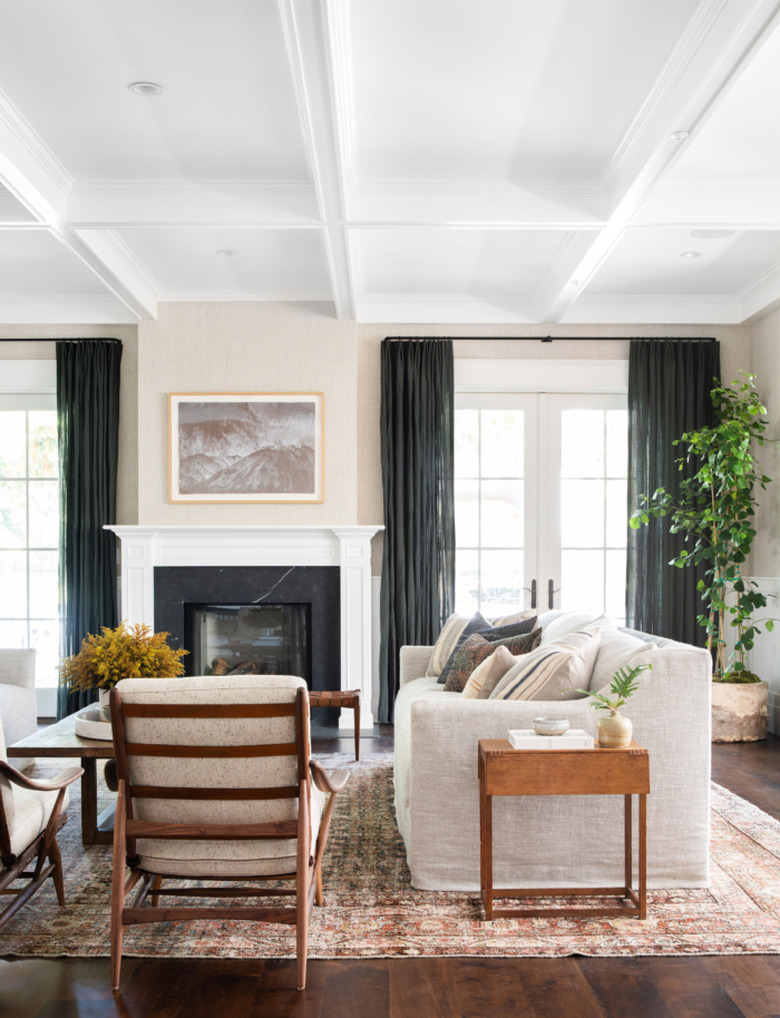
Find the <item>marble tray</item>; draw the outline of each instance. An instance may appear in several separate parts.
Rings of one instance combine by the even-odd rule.
[[[96,706],[84,708],[76,713],[74,720],[74,730],[76,735],[86,738],[112,741],[112,730],[110,722],[101,720],[99,710]]]

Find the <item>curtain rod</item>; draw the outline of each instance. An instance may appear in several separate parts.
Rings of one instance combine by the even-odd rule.
[[[115,337],[0,337],[0,343],[9,342],[51,342],[53,343],[67,341],[89,341],[98,340],[102,342],[109,342],[122,343],[123,341]]]
[[[560,336],[556,337],[548,336],[544,337],[524,336],[513,337],[509,336],[465,336],[461,337],[443,336],[389,336],[384,341],[398,342],[437,339],[449,339],[453,341],[510,341],[514,342],[523,341],[536,341],[544,343],[551,343],[556,340],[611,341],[622,341],[658,339],[663,341],[670,340],[710,343],[718,341],[715,337],[637,337],[615,336]]]

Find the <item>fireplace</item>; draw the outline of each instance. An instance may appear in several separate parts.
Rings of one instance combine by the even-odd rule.
[[[372,727],[372,678],[376,667],[372,644],[370,541],[381,528],[370,526],[287,526],[110,526],[121,541],[121,617],[131,623],[144,622],[157,631],[171,632],[171,644],[192,650],[193,606],[214,606],[219,609],[304,605],[308,616],[310,673],[304,676],[313,690],[360,689],[362,725]],[[338,723],[349,727],[352,712],[344,712]],[[191,655],[184,659],[189,673],[194,674]],[[332,710],[322,720],[336,716]]]
[[[189,663],[192,675],[294,675],[304,678],[311,689],[311,649],[309,636],[311,624],[311,605],[304,603],[266,605],[246,604],[185,604],[185,645],[190,651]]]

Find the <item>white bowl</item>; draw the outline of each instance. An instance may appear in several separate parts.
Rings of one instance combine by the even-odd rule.
[[[570,723],[568,719],[564,718],[539,717],[533,719],[532,723],[534,731],[539,735],[548,736],[562,735],[569,729]]]

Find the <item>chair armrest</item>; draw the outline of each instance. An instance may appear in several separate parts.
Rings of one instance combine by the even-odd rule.
[[[0,759],[0,775],[20,786],[29,789],[39,791],[55,791],[67,787],[82,775],[84,771],[82,767],[74,767],[68,768],[51,780],[37,781],[28,778],[5,761]]]
[[[324,792],[336,793],[342,790],[346,784],[349,777],[349,771],[339,769],[329,773],[316,761],[310,759],[310,768],[313,779],[317,787]]]

